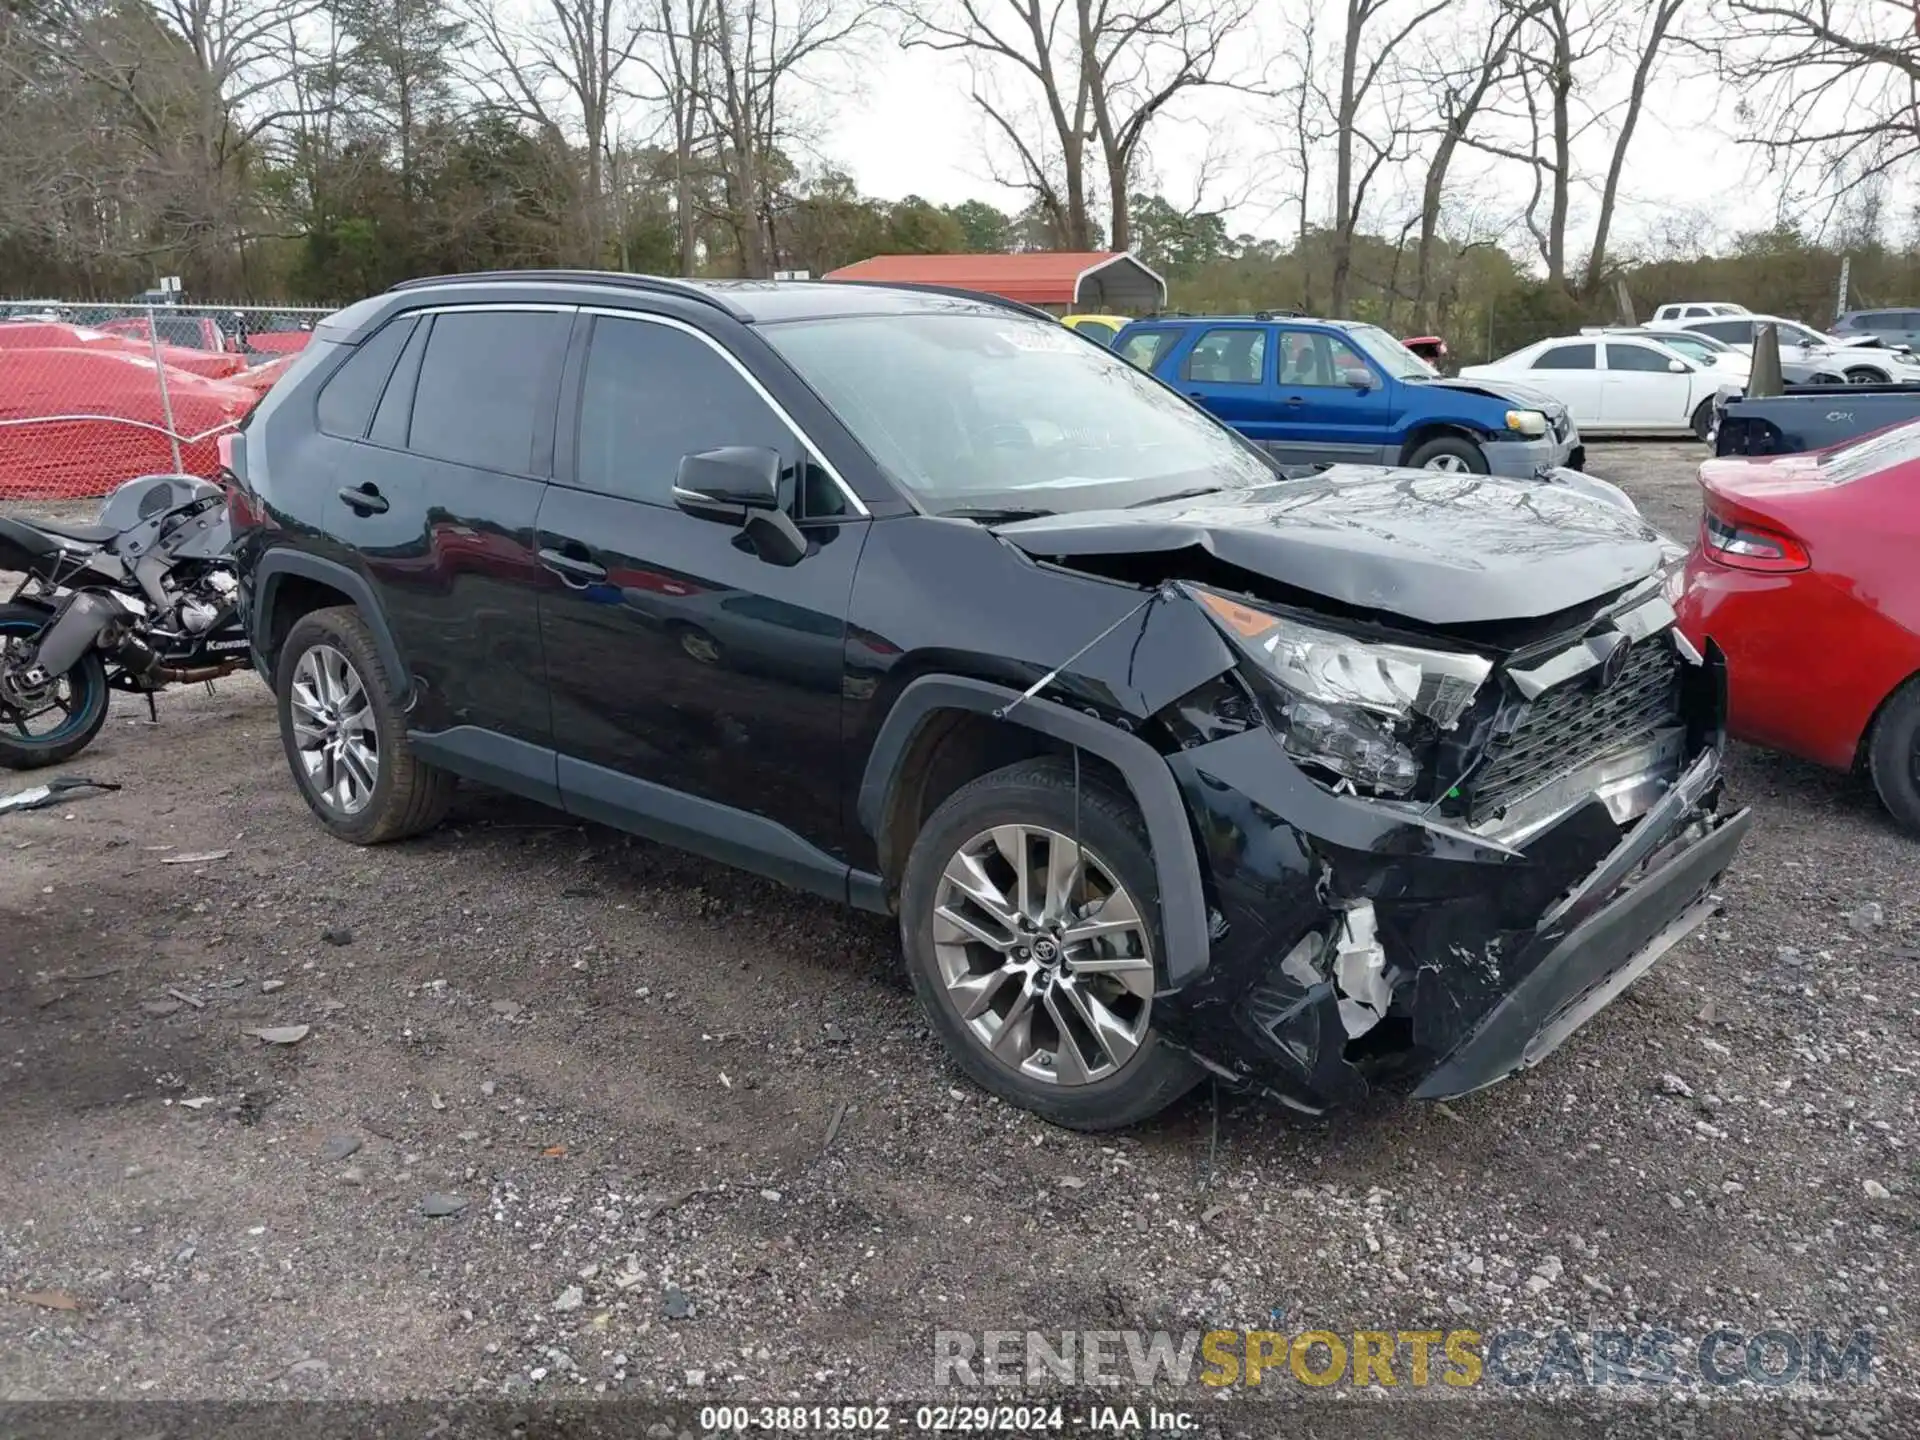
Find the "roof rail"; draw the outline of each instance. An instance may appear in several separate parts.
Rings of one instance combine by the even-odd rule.
[[[390,293],[447,285],[511,283],[515,282],[597,284],[677,297],[709,305],[737,319],[747,319],[746,312],[729,303],[711,289],[686,280],[629,273],[583,269],[523,269],[467,272],[405,280],[390,287]]]
[[[1055,320],[1059,318],[1042,308],[987,292],[931,283],[828,276],[815,283],[883,289],[902,290],[976,300],[1044,319]]]

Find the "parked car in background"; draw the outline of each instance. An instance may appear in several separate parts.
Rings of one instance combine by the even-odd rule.
[[[1542,340],[1487,365],[1464,367],[1461,377],[1497,383],[1525,384],[1552,396],[1567,408],[1582,434],[1693,434],[1704,440],[1712,430],[1715,394],[1729,382],[1728,371],[1687,358],[1653,337],[1584,334]]]
[[[1920,309],[1877,309],[1848,311],[1835,321],[1831,332],[1836,338],[1851,339],[1862,336],[1877,339],[1890,346],[1920,347]]]
[[[1710,635],[1727,656],[1731,734],[1840,770],[1865,769],[1890,813],[1906,828],[1920,836],[1920,566],[1920,422],[1909,422],[1832,449],[1772,458],[1715,458],[1700,468],[1705,518],[1686,568],[1686,587],[1679,607],[1682,629],[1697,645]]]
[[[157,360],[171,372],[182,372],[214,379],[231,377],[246,369],[245,359],[235,355],[201,350],[162,343],[156,347],[147,339],[90,327],[51,322],[21,321],[0,325],[0,350],[45,350],[76,351],[89,349],[133,355],[150,362]]]
[[[1649,323],[1655,325],[1681,324],[1688,321],[1726,316],[1736,316],[1750,313],[1744,306],[1729,302],[1674,302],[1661,305],[1655,311]]]
[[[1565,406],[1551,395],[1502,381],[1439,378],[1425,361],[1377,326],[1355,322],[1267,316],[1163,316],[1131,323],[1114,342],[1116,349],[1286,463],[1350,462],[1524,477],[1554,466],[1583,467],[1584,447]]]
[[[1063,323],[1083,335],[1110,346],[1119,332],[1130,322],[1129,317],[1101,314],[1082,314],[1063,317]]]
[[[1428,364],[1437,375],[1443,371],[1450,353],[1444,339],[1438,336],[1419,336],[1404,339],[1402,343],[1413,354]]]
[[[166,397],[163,402],[152,358],[123,349],[96,345],[78,349],[38,348],[0,349],[0,479],[11,497],[62,498],[102,495],[127,478],[176,470],[212,479],[218,469],[217,438],[237,425],[258,398],[253,392],[223,380],[168,368]],[[169,410],[181,442],[179,467],[175,465],[167,424]]]
[[[873,285],[730,286],[525,270],[412,283],[331,317],[233,442],[228,490],[247,626],[275,699],[291,782],[328,832],[353,844],[399,840],[438,823],[462,775],[898,920],[907,971],[932,1031],[979,1085],[1061,1124],[1100,1130],[1145,1119],[1209,1076],[1319,1111],[1388,1087],[1436,1099],[1475,1091],[1537,1063],[1717,908],[1713,893],[1752,818],[1721,801],[1723,690],[1717,651],[1678,640],[1663,537],[1625,510],[1531,481],[1362,469],[1286,481],[1255,448],[1159,383],[1024,306]],[[455,530],[493,542],[443,560]]]
[[[1717,339],[1750,357],[1758,328],[1771,324],[1776,330],[1783,366],[1788,362],[1834,369],[1848,383],[1882,384],[1891,381],[1920,381],[1920,363],[1906,352],[1889,348],[1872,336],[1858,335],[1849,339],[1828,335],[1783,317],[1759,315],[1687,322],[1681,327]]]
[[[1698,365],[1711,368],[1728,383],[1744,386],[1750,376],[1751,357],[1720,342],[1692,331],[1643,327],[1583,327],[1581,334],[1648,340],[1671,350]]]
[[[132,316],[101,321],[94,328],[148,342],[157,331],[161,343],[207,352],[225,352],[231,349],[229,338],[218,322],[209,317],[178,314],[164,314],[149,316]]]
[[[1789,386],[1783,394],[1763,397],[1737,395],[1723,396],[1714,443],[1717,454],[1762,456],[1811,452],[1840,446],[1874,432],[1920,419],[1920,385],[1848,385],[1843,382],[1825,386]]]

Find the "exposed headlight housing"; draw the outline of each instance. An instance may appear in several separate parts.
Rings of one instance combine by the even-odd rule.
[[[1468,709],[1493,666],[1481,656],[1365,641],[1286,618],[1195,586],[1186,587],[1238,649],[1276,689],[1279,702],[1270,717],[1288,754],[1367,790],[1397,797],[1412,792],[1420,776],[1411,742],[1423,721],[1438,731],[1452,730]]]
[[[1539,410],[1509,410],[1505,417],[1506,428],[1510,431],[1529,437],[1537,437],[1545,435],[1548,429],[1547,417]]]

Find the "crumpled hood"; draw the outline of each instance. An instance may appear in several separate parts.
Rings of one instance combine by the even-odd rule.
[[[1338,465],[1316,477],[1137,508],[1069,513],[994,526],[995,533],[1033,556],[1047,558],[1165,552],[1197,547],[1243,570],[1346,604],[1437,626],[1540,617],[1605,596],[1658,571],[1664,561],[1661,537],[1638,517],[1570,490],[1536,482],[1395,468]]]
[[[1566,412],[1565,404],[1545,391],[1501,379],[1463,378],[1439,378],[1419,382],[1427,389],[1452,389],[1482,394],[1495,400],[1541,411],[1551,418],[1557,418]]]

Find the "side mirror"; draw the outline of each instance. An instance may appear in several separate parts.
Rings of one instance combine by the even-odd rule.
[[[778,451],[757,447],[724,447],[683,456],[671,491],[677,507],[698,518],[739,524],[746,540],[760,559],[786,568],[798,563],[809,551],[806,540],[780,503],[780,484],[784,463]]]
[[[745,521],[741,511],[779,509],[779,484],[783,466],[782,457],[774,450],[756,447],[724,447],[683,456],[673,483],[673,500],[683,511],[705,518]]]
[[[1349,368],[1342,372],[1344,382],[1349,386],[1355,389],[1364,391],[1373,388],[1374,380],[1371,372],[1363,368]]]
[[[1667,369],[1670,373],[1679,374],[1687,373],[1689,368],[1685,362],[1679,359],[1669,359]]]

